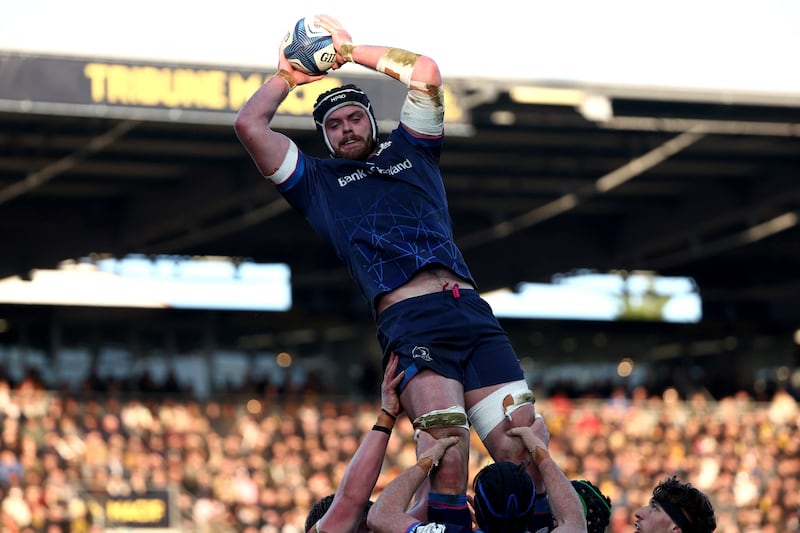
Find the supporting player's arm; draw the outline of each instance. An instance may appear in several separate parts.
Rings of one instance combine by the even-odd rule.
[[[438,440],[422,454],[415,465],[407,469],[387,485],[369,511],[368,520],[368,525],[370,529],[378,533],[403,533],[416,524],[421,524],[420,520],[406,511],[414,495],[427,479],[431,472],[438,464],[448,449],[459,442],[459,437],[446,437]]]
[[[361,519],[365,507],[377,482],[382,467],[387,445],[396,419],[401,410],[400,403],[396,393],[397,387],[404,376],[404,371],[394,376],[397,369],[398,357],[392,353],[389,359],[385,370],[381,390],[382,396],[381,411],[375,424],[362,441],[346,469],[343,478],[336,491],[331,506],[317,524],[317,531],[350,531],[355,529]]]
[[[541,415],[537,414],[531,427],[515,427],[507,431],[509,435],[521,438],[530,455],[529,471],[532,477],[537,483],[537,489],[541,491],[542,485],[547,495],[552,513],[557,525],[552,531],[562,533],[586,533],[587,526],[581,501],[572,484],[550,455],[548,449],[548,438],[547,428]]]

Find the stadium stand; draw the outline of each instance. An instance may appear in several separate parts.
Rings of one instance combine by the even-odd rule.
[[[217,396],[201,403],[179,392],[109,394],[56,392],[42,388],[33,375],[18,383],[0,379],[0,418],[3,430],[0,457],[0,487],[3,530],[17,533],[85,533],[166,523],[174,531],[192,532],[299,533],[311,503],[333,491],[365,431],[371,427],[377,406],[371,401],[321,396],[307,389],[285,394],[269,388],[261,394]],[[779,390],[767,401],[757,401],[744,392],[715,401],[698,394],[685,400],[669,394],[655,395],[640,387],[628,393],[620,389],[604,398],[571,397],[557,394],[536,401],[552,432],[551,450],[570,477],[591,480],[613,499],[611,533],[630,531],[632,512],[647,501],[655,482],[674,473],[710,494],[718,514],[718,533],[791,532],[800,528],[800,409],[795,390]],[[411,427],[404,419],[391,440],[377,491],[399,472],[416,462]],[[470,470],[475,472],[489,460],[478,438],[473,439]]]

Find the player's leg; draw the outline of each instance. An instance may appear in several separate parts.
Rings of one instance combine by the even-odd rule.
[[[429,497],[428,520],[470,525],[471,518],[466,499],[468,481],[469,427],[464,403],[463,368],[469,352],[468,336],[462,325],[461,300],[447,291],[407,299],[390,306],[380,316],[378,322],[378,338],[385,354],[394,353],[399,356],[399,369],[405,371],[405,378],[401,385],[401,404],[417,430],[426,431],[435,437],[454,436],[461,437],[458,445],[450,448],[431,477],[431,492]]]
[[[507,431],[513,427],[529,426],[534,422],[535,411],[533,395],[523,381],[480,388],[465,393],[465,401],[471,423],[492,457],[496,461],[508,461],[519,463],[527,458],[527,453],[520,439],[508,436]]]
[[[459,381],[444,377],[430,370],[426,369],[418,372],[414,379],[408,382],[401,395],[401,403],[417,431],[425,431],[437,439],[446,436],[460,436],[459,444],[448,449],[438,466],[431,474],[427,510],[427,521],[434,522],[460,524],[466,527],[471,526],[471,517],[466,498],[466,494],[469,478],[468,465],[469,443],[469,432],[466,413],[464,406],[463,387]],[[424,447],[418,446],[417,455],[425,451]]]
[[[470,319],[471,329],[475,335],[472,351],[465,368],[464,386],[465,390],[465,405],[472,425],[495,461],[519,462],[527,458],[527,453],[519,439],[505,434],[511,427],[532,425],[535,416],[534,395],[529,389],[521,365],[508,336],[494,316],[489,305],[476,294],[469,303],[473,315]]]

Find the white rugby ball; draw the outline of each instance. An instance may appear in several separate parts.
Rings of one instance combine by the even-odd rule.
[[[304,17],[297,21],[293,29],[286,33],[282,45],[284,54],[294,68],[311,75],[325,74],[334,64],[336,59],[336,53],[331,35],[322,28],[314,24],[313,17]]]

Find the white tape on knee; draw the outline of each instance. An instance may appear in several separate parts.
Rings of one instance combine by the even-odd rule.
[[[475,429],[481,440],[485,439],[489,432],[505,419],[511,420],[511,414],[519,408],[525,405],[532,405],[535,401],[534,395],[524,380],[520,380],[505,385],[478,402],[468,412],[469,421]]]

